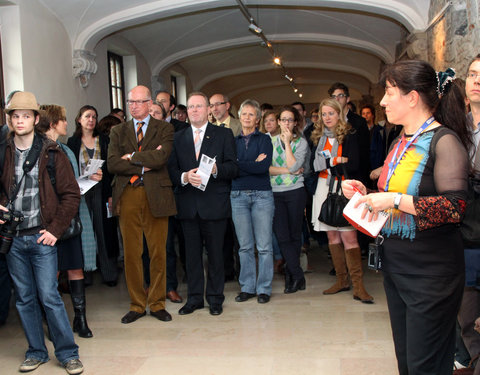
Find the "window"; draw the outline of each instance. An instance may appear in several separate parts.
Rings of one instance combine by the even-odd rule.
[[[109,71],[110,99],[111,105],[111,109],[115,108],[119,108],[125,111],[124,77],[123,72],[123,57],[108,51]]]
[[[177,81],[176,76],[171,75],[171,91],[173,96],[178,99],[177,92]]]

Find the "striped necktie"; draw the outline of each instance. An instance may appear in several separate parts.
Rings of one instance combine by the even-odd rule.
[[[195,136],[194,143],[196,159],[198,160],[199,155],[201,146],[201,140],[200,135],[202,131],[201,129],[196,129],[195,131],[196,135]]]
[[[137,129],[136,134],[137,138],[138,150],[140,153],[142,144],[143,138],[143,128],[144,122],[138,122],[137,125]],[[142,180],[139,175],[134,175],[130,180],[130,184],[131,184],[136,187],[136,186],[140,186],[141,182],[142,184]]]

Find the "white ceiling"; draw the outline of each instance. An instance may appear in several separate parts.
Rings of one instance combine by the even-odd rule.
[[[260,45],[261,40],[248,30],[248,24],[235,0],[161,0],[157,1],[135,0],[39,0],[64,23],[74,49],[92,50],[99,41],[111,35],[119,35],[131,42],[145,58],[155,75],[173,66],[179,66],[185,70],[194,90],[203,90],[208,94],[220,91],[239,101],[249,95],[261,101],[279,101],[288,102],[297,99],[280,69],[274,66],[267,49]],[[262,1],[244,0],[244,4],[273,46],[304,96],[303,101],[313,103],[323,96],[327,87],[335,80],[343,81],[352,88],[352,96],[369,93],[370,85],[376,81],[383,64],[394,62],[399,45],[408,34],[424,30],[428,22],[429,0],[342,0],[280,0]],[[268,100],[274,91],[276,100]]]

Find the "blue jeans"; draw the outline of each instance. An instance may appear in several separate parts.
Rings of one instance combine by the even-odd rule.
[[[274,208],[273,191],[247,190],[237,190],[231,192],[232,217],[234,224],[239,244],[240,273],[239,280],[242,292],[262,294],[270,295],[272,290],[273,266],[272,231]],[[255,244],[258,251],[258,277],[256,277]]]
[[[25,333],[29,346],[24,358],[33,358],[46,363],[49,359],[48,352],[45,345],[40,302],[44,308],[51,338],[55,348],[55,354],[58,360],[63,364],[72,359],[78,359],[78,347],[74,341],[72,330],[69,324],[68,317],[62,300],[57,290],[57,254],[56,247],[36,243],[41,234],[26,236],[14,237],[11,249],[7,256],[8,267],[13,281],[16,294],[16,305]]]

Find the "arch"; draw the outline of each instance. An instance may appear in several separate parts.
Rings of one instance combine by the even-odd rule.
[[[175,16],[199,10],[205,11],[209,9],[228,6],[225,1],[217,0],[179,0],[174,2],[167,0],[160,0],[143,4],[106,15],[85,28],[77,35],[72,43],[74,50],[92,50],[99,41],[104,37],[123,28],[134,25],[141,18],[142,23],[157,20],[164,17]],[[418,10],[426,7],[418,2],[428,2],[428,0],[418,0],[402,1],[392,0],[387,2],[383,0],[368,0],[360,2],[353,0],[334,1],[330,0],[298,0],[294,6],[337,8],[356,10],[376,14],[380,14],[393,19],[405,26],[410,32],[425,29],[428,17],[428,13],[420,14]],[[292,7],[292,0],[259,1],[249,2],[248,6],[273,6],[277,5]]]

